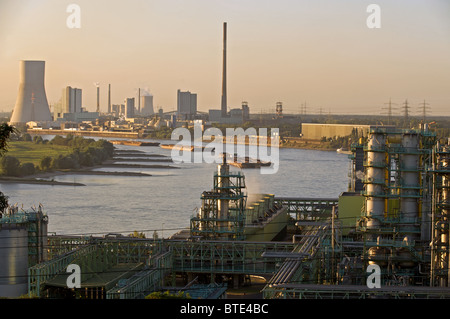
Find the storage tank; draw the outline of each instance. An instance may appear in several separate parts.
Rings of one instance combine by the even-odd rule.
[[[0,297],[7,297],[14,298],[27,293],[28,289],[28,282],[27,278],[28,274],[28,231],[25,223],[7,222],[4,220],[0,222]]]
[[[386,138],[384,133],[374,131],[369,136],[366,151],[366,164],[365,162],[366,170],[365,186],[366,202],[366,216],[367,218],[366,225],[368,229],[378,229],[381,225],[380,220],[384,218],[385,204],[385,182],[386,158],[385,150],[386,144]]]
[[[419,204],[421,181],[420,182],[419,162],[420,158],[419,149],[419,136],[416,132],[412,131],[403,134],[402,139],[402,152],[400,155],[400,178],[401,182],[400,201],[401,221],[406,224],[401,230],[411,239],[415,239],[419,235],[415,233],[419,230],[416,225],[419,215]]]
[[[246,225],[251,225],[254,219],[254,207],[252,206],[246,208]]]
[[[258,222],[258,219],[260,215],[261,206],[258,202],[254,202],[256,203],[253,203],[254,212],[253,213],[253,218],[252,222],[254,221]]]

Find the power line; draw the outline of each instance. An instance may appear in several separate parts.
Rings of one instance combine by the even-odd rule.
[[[423,123],[426,123],[426,120],[427,110],[429,110],[429,107],[426,105],[429,105],[429,103],[426,103],[425,99],[422,104],[421,102],[421,109],[422,119]]]
[[[391,98],[390,98],[388,103],[386,103],[384,104],[389,106],[386,108],[381,108],[384,110],[388,109],[387,110],[388,122],[388,125],[390,125],[392,120],[393,113],[394,107],[393,109],[393,105],[397,105],[394,103],[392,103]]]

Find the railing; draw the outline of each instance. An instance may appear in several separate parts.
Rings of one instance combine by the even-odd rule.
[[[157,290],[163,285],[163,280],[165,276],[172,268],[172,255],[169,251],[164,253],[151,257],[150,262],[152,264],[152,268],[144,270],[136,274],[127,280],[125,284],[120,284],[106,292],[106,299],[131,299],[144,298],[147,294]]]

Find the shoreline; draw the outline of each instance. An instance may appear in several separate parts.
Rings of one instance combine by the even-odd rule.
[[[109,132],[101,131],[103,132],[89,131],[72,131],[50,130],[27,130],[28,134],[45,135],[65,135],[70,134],[84,136],[98,137],[102,137],[107,139],[118,138],[123,138],[128,140],[122,141],[126,143],[131,143],[135,142],[140,143],[146,143],[145,140],[153,140],[149,143],[160,143],[154,141],[173,141],[172,139],[166,138],[141,137],[136,133],[129,133]],[[292,140],[287,143],[280,143],[278,148],[303,149],[309,150],[332,151],[336,151],[336,149],[324,144],[319,141],[311,141],[293,140],[298,138],[289,137],[285,137]],[[294,145],[296,144],[302,144],[304,145]],[[173,142],[179,142],[178,140]],[[309,146],[304,144],[310,144]],[[156,145],[150,145],[153,146],[158,146]]]
[[[86,186],[85,184],[73,182],[63,182],[51,180],[45,180],[54,176],[75,175],[87,175],[110,176],[144,177],[148,177],[152,176],[151,174],[136,172],[105,171],[94,171],[93,169],[106,167],[103,165],[94,166],[94,167],[78,169],[58,170],[38,173],[36,174],[23,177],[0,176],[0,184],[4,183],[13,184],[38,184],[42,185],[65,186]]]
[[[72,182],[62,182],[51,180],[43,180],[31,177],[30,176],[26,177],[6,177],[2,176],[0,179],[0,184],[36,184],[41,185],[62,186],[86,186],[85,184]]]

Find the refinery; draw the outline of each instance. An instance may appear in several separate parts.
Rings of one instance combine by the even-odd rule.
[[[41,208],[25,212],[13,206],[5,211],[0,220],[1,252],[1,296],[16,297],[25,295],[42,298],[138,299],[159,291],[184,291],[194,298],[227,298],[227,289],[252,285],[252,278],[266,278],[261,297],[268,299],[308,299],[312,298],[339,299],[383,298],[390,299],[417,298],[437,299],[450,297],[449,282],[449,201],[450,149],[447,141],[438,140],[433,132],[424,125],[416,129],[400,129],[390,126],[374,126],[369,129],[367,136],[352,144],[350,157],[349,185],[338,198],[287,198],[280,194],[247,194],[244,173],[230,170],[230,165],[224,160],[213,174],[212,189],[200,193],[201,207],[189,222],[190,227],[167,238],[134,238],[113,234],[98,237],[86,236],[47,235],[47,225],[51,222]],[[81,268],[80,287],[70,287],[68,267],[75,264]],[[373,265],[379,269],[379,285],[374,288],[367,282]]]
[[[450,299],[450,166],[450,139],[443,139],[424,119],[417,127],[386,125],[353,125],[301,123],[303,136],[292,137],[293,144],[301,140],[319,144],[322,138],[350,136],[356,129],[358,137],[345,152],[349,163],[348,186],[335,192],[341,194],[334,198],[287,196],[283,194],[250,193],[244,169],[274,165],[261,158],[250,164],[250,157],[237,164],[237,154],[223,154],[223,159],[211,173],[212,185],[204,185],[204,191],[197,194],[200,206],[186,223],[188,227],[167,237],[126,236],[120,233],[109,233],[105,235],[59,235],[47,232],[52,221],[41,204],[27,211],[15,204],[0,212],[0,298],[75,299],[145,299],[153,294],[166,293],[193,299],[231,299],[240,297],[229,293],[263,282],[255,297],[265,299]],[[119,105],[111,103],[111,85],[108,83],[108,113],[100,114],[99,85],[96,81],[97,103],[96,112],[88,112],[83,108],[81,88],[64,87],[61,100],[54,105],[51,113],[44,86],[45,61],[24,60],[20,62],[20,79],[18,96],[9,123],[26,129],[33,134],[51,135],[68,134],[113,138],[112,144],[132,146],[156,146],[193,153],[194,147],[143,141],[147,129],[153,133],[164,126],[172,128],[211,124],[236,125],[251,122],[248,104],[242,101],[242,109],[230,109],[227,103],[226,52],[227,26],[223,23],[222,93],[220,109],[201,114],[197,110],[197,93],[177,91],[177,111],[163,113],[162,109],[153,112],[153,95],[142,95],[139,87],[137,114],[134,99],[128,97]],[[270,118],[277,124],[291,122],[299,125],[298,119],[284,115],[282,102],[276,102],[276,115]],[[229,163],[227,156],[235,159]]]

